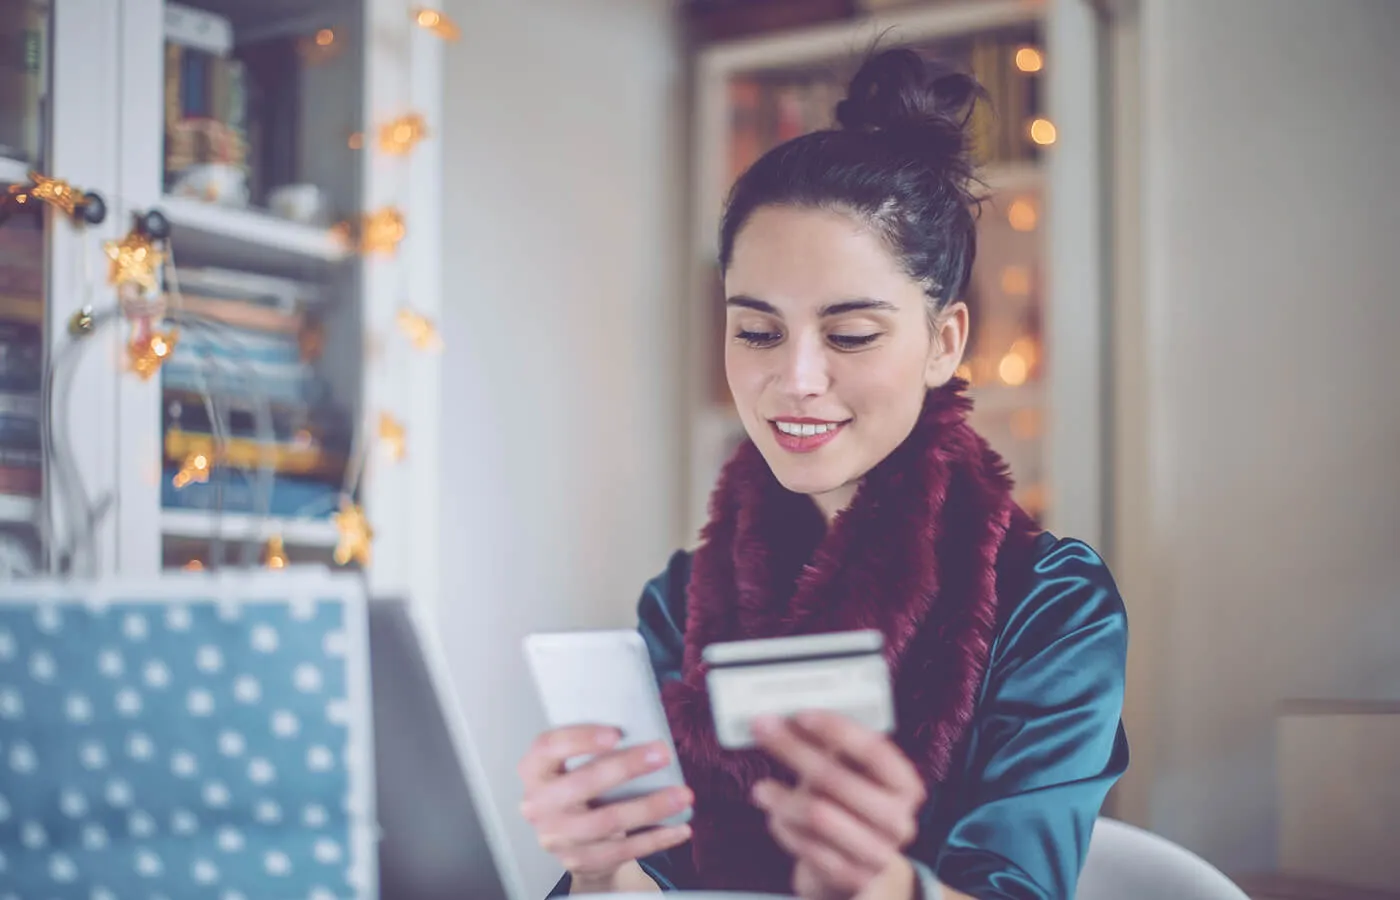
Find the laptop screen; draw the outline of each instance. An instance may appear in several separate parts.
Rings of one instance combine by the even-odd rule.
[[[513,900],[492,848],[504,853],[504,844],[490,819],[484,817],[470,781],[476,769],[443,710],[449,705],[438,686],[446,674],[436,669],[421,643],[403,601],[376,598],[369,603],[370,662],[372,685],[378,816],[382,832],[379,847],[380,896],[386,900]]]

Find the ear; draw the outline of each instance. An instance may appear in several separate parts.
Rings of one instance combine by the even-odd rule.
[[[932,327],[932,339],[925,373],[926,385],[931,388],[942,386],[952,378],[961,363],[966,348],[969,330],[969,309],[963,302],[953,302],[941,311]]]

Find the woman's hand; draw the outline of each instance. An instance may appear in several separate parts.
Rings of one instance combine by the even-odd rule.
[[[915,768],[897,747],[883,735],[834,713],[808,712],[787,720],[756,722],[754,728],[758,744],[797,776],[797,784],[790,788],[769,779],[754,786],[753,800],[767,814],[770,833],[796,860],[793,890],[801,896],[818,900],[843,900],[859,894],[905,900],[914,893],[913,871],[902,852],[917,835],[917,813],[926,800],[926,790]]]
[[[616,729],[591,726],[576,726],[549,731],[539,737],[517,767],[525,789],[521,813],[534,827],[540,846],[554,856],[573,877],[575,893],[656,889],[634,860],[684,843],[690,836],[689,826],[658,828],[633,834],[637,829],[648,828],[690,807],[694,798],[687,788],[672,788],[635,799],[602,806],[593,803],[603,794],[644,774],[663,768],[670,759],[665,744],[650,744],[614,751],[620,737]],[[593,754],[597,757],[569,773],[565,769],[566,759]]]

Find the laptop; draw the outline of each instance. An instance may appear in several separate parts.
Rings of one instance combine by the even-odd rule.
[[[372,599],[369,603],[369,638],[378,821],[381,829],[378,855],[380,900],[521,900],[523,893],[511,868],[503,827],[486,804],[483,775],[458,713],[446,670],[435,644],[421,639],[414,616],[402,599]]]

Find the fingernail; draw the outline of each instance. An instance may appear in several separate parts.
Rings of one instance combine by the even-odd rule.
[[[670,805],[673,809],[678,810],[685,809],[691,803],[688,790],[684,789],[675,789],[670,796]]]
[[[598,746],[605,749],[613,747],[621,737],[616,731],[610,730],[606,730],[596,734],[596,741]]]
[[[778,721],[775,717],[769,716],[761,716],[753,720],[751,724],[751,729],[756,737],[765,737],[773,734],[777,727]]]
[[[666,748],[662,745],[653,745],[646,751],[645,758],[646,763],[653,765],[661,765],[667,761],[668,755]]]

